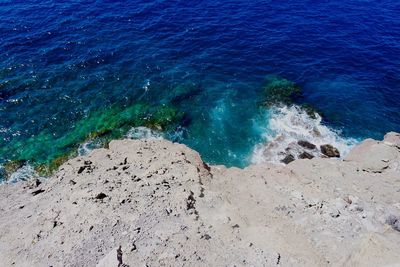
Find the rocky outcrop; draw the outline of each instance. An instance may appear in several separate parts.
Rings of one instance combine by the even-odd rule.
[[[203,162],[198,153],[182,145],[162,140],[126,140],[112,141],[107,149],[98,149],[83,157],[74,158],[63,164],[54,176],[46,180],[23,182],[0,186],[0,255],[2,266],[117,266],[121,263],[125,266],[370,266],[394,266],[400,262],[399,248],[400,240],[399,224],[400,212],[399,190],[400,186],[400,135],[390,132],[383,141],[366,140],[351,151],[344,161],[319,158],[296,160],[285,166],[268,164],[253,165],[243,169],[209,166]]]
[[[320,146],[321,152],[324,155],[328,157],[340,157],[340,153],[338,149],[329,144],[325,144]]]
[[[357,146],[346,156],[345,161],[354,162],[358,163],[359,167],[364,171],[376,173],[381,173],[385,170],[389,168],[397,170],[400,170],[399,162],[400,140],[400,134],[391,132],[385,135],[383,142],[370,139],[365,140]]]
[[[293,155],[290,154],[286,156],[280,161],[285,164],[288,164],[296,159],[295,158]]]
[[[316,145],[309,142],[305,140],[300,140],[298,141],[298,145],[299,145],[304,148],[311,150],[315,149],[316,147]]]

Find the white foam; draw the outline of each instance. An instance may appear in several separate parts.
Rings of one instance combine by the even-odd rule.
[[[159,140],[163,139],[163,137],[162,133],[155,131],[149,128],[140,126],[141,127],[134,127],[130,129],[126,135],[127,138],[134,139],[146,139]]]
[[[338,149],[342,157],[346,155],[349,151],[358,141],[354,139],[348,139],[341,137],[339,132],[333,130],[321,123],[321,117],[316,113],[316,118],[312,118],[303,110],[297,106],[284,106],[271,108],[267,129],[264,137],[265,142],[256,146],[253,152],[252,159],[253,163],[271,162],[280,163],[285,156],[285,151],[288,147],[292,155],[296,156],[301,153],[304,149],[297,145],[297,141],[304,140],[314,144],[318,147],[324,144],[330,144]],[[306,151],[316,156],[320,155],[319,149],[311,151]]]
[[[37,174],[32,166],[28,164],[26,164],[13,173],[10,177],[6,182],[9,183],[14,183],[20,181],[25,181],[33,178],[34,177],[38,177],[38,174]]]
[[[145,83],[142,88],[143,88],[146,93],[149,89],[150,87],[150,80],[148,79],[146,79]]]
[[[92,149],[92,145],[91,147],[92,141],[89,141],[79,145],[78,150],[78,155],[81,156],[87,155]]]

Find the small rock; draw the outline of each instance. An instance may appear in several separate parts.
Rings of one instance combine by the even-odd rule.
[[[103,199],[107,197],[107,195],[106,194],[101,192],[102,193],[97,194],[95,198],[98,199],[102,200]]]
[[[78,171],[78,174],[80,174],[88,167],[86,166],[81,166]]]
[[[195,209],[195,205],[196,201],[194,197],[194,193],[191,191],[190,190],[190,195],[188,197],[186,202],[187,208],[187,210],[194,209]]]
[[[316,145],[313,144],[307,141],[303,140],[299,140],[298,142],[298,146],[299,144],[300,146],[305,148],[308,149],[312,150],[316,148]]]
[[[320,146],[321,152],[325,155],[329,157],[340,157],[340,153],[338,149],[329,144],[325,144]]]
[[[290,154],[288,155],[283,159],[280,161],[286,164],[288,164],[293,161],[295,160],[294,156]]]
[[[302,159],[311,159],[315,157],[311,154],[305,151],[299,155],[299,158]]]
[[[200,238],[204,239],[203,238],[206,240],[212,239],[211,238],[211,236],[207,234],[205,234]]]
[[[35,179],[32,184],[32,188],[34,188],[38,187],[41,183],[42,182],[38,179]]]

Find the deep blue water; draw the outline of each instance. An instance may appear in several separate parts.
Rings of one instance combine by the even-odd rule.
[[[255,145],[263,141],[263,135],[268,129],[268,110],[261,111],[257,104],[261,100],[263,82],[266,75],[280,75],[300,85],[304,91],[302,102],[310,103],[322,112],[324,124],[340,132],[343,137],[362,138],[380,138],[388,131],[400,131],[400,2],[396,0],[304,1],[104,1],[60,1],[2,0],[0,4],[0,143],[2,147],[0,161],[12,158],[16,150],[43,131],[51,133],[55,140],[45,139],[49,144],[42,146],[52,148],[50,144],[73,129],[77,121],[92,111],[115,105],[125,105],[140,101],[156,104],[169,102],[172,89],[181,84],[190,84],[194,89],[189,98],[176,104],[189,118],[176,134],[169,134],[168,138],[185,143],[198,150],[208,162],[239,166],[247,165]]]

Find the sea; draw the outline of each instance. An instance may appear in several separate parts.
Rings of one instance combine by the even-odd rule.
[[[400,132],[400,0],[301,1],[240,0],[191,0],[187,1],[165,0],[130,1],[84,0],[61,1],[51,0],[0,0],[0,167],[15,162],[19,167],[9,180],[13,181],[29,178],[38,166],[49,164],[60,158],[85,154],[94,148],[104,146],[111,138],[142,138],[165,139],[185,144],[199,152],[205,162],[242,168],[254,163],[271,162],[280,163],[289,147],[299,140],[305,140],[318,145],[329,143],[338,148],[343,156],[358,142],[366,138],[382,139],[385,133],[391,131]],[[272,78],[301,89],[301,93],[287,101],[276,103],[265,103],[271,91],[265,90]],[[313,116],[304,110],[304,104],[316,111]]]

